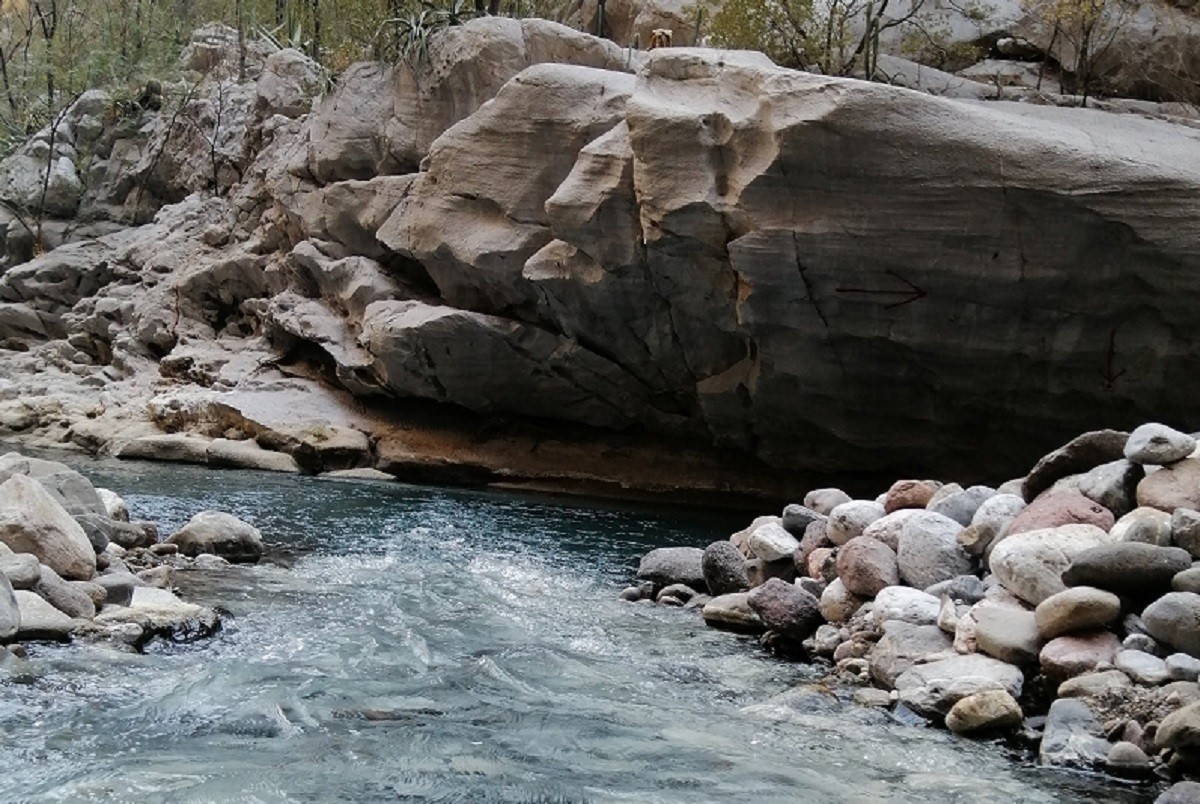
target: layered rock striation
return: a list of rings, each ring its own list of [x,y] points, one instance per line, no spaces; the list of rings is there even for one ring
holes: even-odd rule
[[[0,427],[125,454],[310,471],[462,465],[471,477],[784,492],[786,472],[921,471],[970,477],[986,453],[991,474],[1024,469],[1043,448],[1092,423],[1131,425],[1152,417],[1187,425],[1200,365],[1187,302],[1200,257],[1200,132],[1165,122],[1089,111],[949,100],[891,87],[779,69],[760,54],[679,48],[640,54],[545,21],[488,19],[451,29],[435,41],[427,69],[356,64],[307,112],[311,78],[291,51],[268,55],[240,114],[236,180],[211,182],[158,212],[152,223],[64,246],[6,270],[0,280]],[[205,85],[208,98],[233,92],[217,70]]]

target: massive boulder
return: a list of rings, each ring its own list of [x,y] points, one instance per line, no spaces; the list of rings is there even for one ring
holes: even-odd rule
[[[292,53],[254,61],[256,85],[230,89],[213,70],[172,151],[151,166],[149,157],[170,131],[166,121],[105,164],[109,206],[137,205],[141,185],[161,209],[152,224],[57,249],[0,276],[0,362],[0,427],[110,451],[164,429],[206,438],[267,438],[250,419],[175,422],[146,412],[162,385],[214,395],[264,392],[296,416],[292,393],[339,394],[338,414],[363,431],[359,455],[388,469],[466,464],[488,477],[536,476],[564,431],[591,445],[618,432],[647,453],[697,449],[752,471],[705,488],[755,487],[800,469],[957,474],[1016,472],[1081,426],[1134,426],[1151,418],[1187,422],[1200,365],[1186,292],[1199,264],[1200,132],[1161,121],[1019,104],[957,102],[878,85],[779,69],[760,54],[674,47],[642,56],[552,23],[475,20],[435,37],[425,75],[379,65],[358,65],[304,118],[306,65]],[[479,459],[475,436],[517,422],[537,430],[509,462]],[[630,474],[628,451],[577,450],[609,461],[609,478],[627,485],[670,485],[670,477]],[[217,165],[201,141],[221,96],[216,86],[229,88]],[[228,36],[199,39],[189,58],[225,58]],[[560,474],[577,480],[581,470],[566,460]]]

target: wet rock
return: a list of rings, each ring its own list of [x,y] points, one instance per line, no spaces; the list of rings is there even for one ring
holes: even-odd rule
[[[228,513],[212,511],[206,511],[194,515],[185,526],[165,540],[178,546],[183,555],[193,557],[203,554],[215,554],[233,562],[257,562],[262,555],[263,547],[261,534],[256,528]],[[696,548],[661,548],[665,550],[684,551],[670,554],[676,563],[676,568],[686,570],[687,576],[664,580],[664,584],[678,582],[693,586],[701,585],[704,578],[699,566],[703,551]],[[643,561],[638,577],[651,578],[641,575],[648,559],[657,551],[652,551]],[[662,568],[669,566],[671,562],[663,558]]]
[[[753,530],[749,538],[749,548],[754,556],[767,562],[772,562],[786,559],[791,560],[793,554],[799,547],[799,542],[781,525],[772,522],[761,525]]]
[[[14,594],[20,615],[20,628],[16,637],[21,640],[54,640],[63,641],[68,640],[76,625],[74,620],[31,591],[17,590]]]
[[[997,545],[992,553],[990,563],[992,571],[1004,587],[1028,603],[1036,606],[1050,596],[1067,589],[1061,577],[1076,556],[1090,548],[1096,547],[1108,541],[1108,534],[1094,526],[1077,524],[1042,530],[1036,530],[1008,536]]]
[[[822,622],[818,599],[793,584],[777,579],[770,579],[761,586],[752,590],[747,599],[750,609],[756,613],[766,627],[796,642],[800,642],[812,635]]]
[[[660,588],[676,583],[682,583],[695,588],[701,587],[706,588],[702,566],[704,551],[698,548],[684,547],[670,547],[653,549],[641,559],[636,577],[640,580],[650,581]],[[189,553],[185,544],[181,544],[185,554]],[[198,551],[194,554],[213,551]]]
[[[1086,472],[1100,465],[1122,459],[1129,434],[1111,430],[1100,430],[1082,434],[1058,449],[1041,458],[1024,480],[1022,486],[1022,493],[1026,502],[1031,502],[1061,479],[1069,476]]]
[[[1025,665],[1037,663],[1042,642],[1035,621],[1034,613],[996,606],[979,606],[972,611],[976,621],[976,643],[980,651],[1010,664]]]
[[[873,606],[873,615],[879,623],[896,620],[916,625],[936,625],[940,608],[939,599],[922,591],[902,586],[893,586],[882,590],[876,595]]]
[[[39,580],[32,590],[57,609],[72,618],[91,619],[95,616],[95,605],[87,594],[73,587],[47,566],[41,566]]]
[[[203,464],[207,462],[207,456],[210,439],[180,434],[164,434],[143,436],[133,439],[121,447],[117,452],[117,457],[124,459],[135,459],[171,462]]]
[[[172,585],[174,572],[172,567],[164,565],[150,568],[136,572],[136,577],[143,582],[139,587],[144,586],[162,589],[170,589]]]
[[[674,598],[680,605],[686,603],[698,595],[697,591],[683,584],[674,584],[665,587],[658,593],[656,601],[662,603],[666,597]]]
[[[766,629],[761,619],[750,607],[748,602],[749,592],[739,592],[716,596],[703,607],[702,615],[707,625],[718,628],[747,633],[761,633]]]
[[[1057,696],[1061,698],[1076,697],[1091,698],[1128,688],[1133,685],[1130,678],[1120,670],[1114,669],[1096,672],[1088,672],[1069,678],[1061,683],[1057,690]]]
[[[0,486],[0,539],[16,553],[30,553],[65,578],[87,580],[95,574],[95,553],[83,530],[67,512],[38,482],[23,475],[14,475]]]
[[[1135,682],[1144,686],[1156,686],[1166,683],[1169,678],[1164,660],[1139,650],[1126,650],[1119,651],[1114,659],[1114,666],[1126,674]]]
[[[894,551],[898,550],[900,535],[905,525],[913,518],[924,515],[924,511],[920,509],[902,509],[886,515],[867,526],[862,532],[862,536],[875,539],[883,543]]]
[[[897,556],[900,577],[908,584],[923,589],[939,582],[970,573],[973,569],[973,561],[957,542],[957,536],[962,527],[960,523],[935,512],[925,512],[909,519],[900,534]]]
[[[1200,568],[1194,567],[1176,574],[1172,579],[1171,584],[1172,591],[1183,592],[1200,593]]]
[[[972,524],[973,517],[984,502],[997,494],[997,490],[985,486],[977,485],[941,498],[935,502],[930,503],[928,510],[945,516],[955,521],[964,527]]]
[[[820,597],[819,604],[820,613],[829,623],[842,623],[848,621],[867,600],[848,592],[840,578],[836,578],[826,586]]]
[[[168,590],[143,586],[135,588],[129,606],[105,606],[96,617],[96,624],[105,625],[130,622],[147,626],[151,632],[176,642],[185,642],[209,636],[220,628],[220,620],[213,610],[181,600]]]
[[[814,510],[798,504],[791,504],[786,506],[782,514],[781,521],[782,526],[797,539],[802,539],[808,526],[813,522],[826,520],[826,516]]]
[[[855,690],[854,695],[854,701],[857,705],[866,707],[883,708],[891,707],[891,697],[890,692],[870,687]]]
[[[889,514],[902,509],[924,509],[938,489],[938,484],[932,481],[912,480],[900,480],[893,483],[884,496],[883,505],[885,512]]]
[[[1068,567],[1062,573],[1062,581],[1069,586],[1091,586],[1134,597],[1148,597],[1169,589],[1173,576],[1191,566],[1191,556],[1183,549],[1171,547],[1162,547],[1136,542],[1120,542],[1092,547],[1073,556]]]
[[[1178,653],[1167,656],[1164,663],[1170,680],[1185,681],[1197,681],[1200,677],[1200,659],[1183,653]]]
[[[0,556],[0,574],[5,575],[14,589],[31,589],[40,579],[41,564],[34,555],[27,553],[19,553],[6,556]]]
[[[1009,731],[1019,728],[1023,721],[1023,714],[1019,704],[1006,690],[989,690],[962,698],[950,709],[945,722],[948,729],[954,733],[963,735]]]
[[[842,490],[834,488],[824,488],[813,490],[807,493],[803,501],[804,506],[826,516],[830,515],[834,508],[844,503],[850,502],[852,498]]]
[[[826,529],[826,535],[833,544],[839,546],[862,534],[864,529],[873,522],[886,515],[882,505],[874,501],[852,500],[838,506],[831,511]]]
[[[1035,615],[1038,632],[1045,641],[1073,632],[1083,632],[1101,629],[1118,618],[1121,610],[1120,598],[1109,592],[1089,586],[1078,586],[1055,594],[1042,601],[1036,608]]]
[[[1190,456],[1197,446],[1195,438],[1162,424],[1150,423],[1139,426],[1132,432],[1124,449],[1124,456],[1132,462],[1140,464],[1165,465],[1174,463]]]
[[[4,574],[0,573],[0,642],[7,642],[16,636],[20,628],[20,615],[18,603],[15,597],[13,588]]]
[[[1137,490],[1137,501],[1140,506],[1147,506],[1170,512],[1180,508],[1193,510],[1200,509],[1200,459],[1188,458],[1149,474],[1139,482]]]
[[[1146,631],[1157,640],[1191,656],[1200,657],[1200,594],[1185,592],[1171,592],[1158,599],[1143,611],[1142,618]]]
[[[841,547],[837,556],[837,574],[848,591],[858,596],[868,598],[873,597],[884,588],[899,584],[900,580],[896,554],[886,545],[879,541],[861,535],[850,540]]]
[[[1155,799],[1154,804],[1200,804],[1200,782],[1182,781],[1174,784]]]
[[[749,588],[745,565],[745,559],[740,551],[729,541],[718,541],[709,545],[703,552],[701,562],[702,571],[707,588],[713,595],[718,595],[745,590]]]
[[[923,716],[933,718],[945,716],[957,702],[971,695],[992,690],[1003,690],[1016,699],[1020,695],[1024,679],[1020,670],[1014,666],[980,654],[970,654],[914,666],[897,677],[896,684],[900,701]]]
[[[1051,639],[1040,651],[1039,660],[1044,674],[1053,682],[1060,683],[1070,678],[1096,670],[1098,665],[1105,663],[1111,664],[1117,653],[1122,648],[1121,641],[1116,635],[1108,632],[1097,632],[1089,634],[1067,635]]]
[[[1070,525],[1094,525],[1107,533],[1112,527],[1115,521],[1111,512],[1083,495],[1073,491],[1058,491],[1041,496],[1028,505],[1010,524],[1007,531],[1009,537],[1018,534]]]
[[[952,650],[952,640],[935,625],[915,625],[895,620],[883,622],[883,635],[870,651],[867,657],[871,676],[875,682],[888,689],[893,688],[898,676],[929,656]]]
[[[1066,768],[1089,770],[1103,765],[1107,758],[1110,748],[1101,724],[1086,703],[1077,698],[1060,698],[1052,703],[1048,713],[1044,732],[1039,751],[1039,764],[1045,767]]]
[[[1076,491],[1109,510],[1117,517],[1123,516],[1136,506],[1136,489],[1138,484],[1145,475],[1145,470],[1141,465],[1125,460],[1120,460],[1104,464],[1078,477],[1075,483]]]
[[[1172,540],[1175,545],[1188,551],[1195,558],[1200,558],[1200,512],[1187,508],[1178,508],[1173,511],[1171,523],[1172,531]]]

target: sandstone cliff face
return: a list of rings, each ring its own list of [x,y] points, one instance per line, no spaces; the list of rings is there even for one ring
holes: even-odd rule
[[[353,67],[310,114],[251,116],[243,176],[223,194],[204,193],[163,209],[153,223],[54,251],[0,276],[1,426],[109,450],[164,429],[245,440],[291,452],[310,470],[368,463],[399,471],[434,449],[502,475],[505,462],[547,475],[655,486],[780,488],[796,472],[1024,470],[1035,452],[1091,425],[1121,426],[1152,418],[1190,425],[1199,359],[1188,313],[1200,257],[1200,131],[1100,112],[946,100],[895,88],[782,70],[757,54],[685,49],[657,50],[644,60],[551,23],[485,20],[448,33],[427,77],[370,64]],[[497,415],[510,433],[538,422],[519,458],[419,436],[418,430],[493,432]],[[554,440],[575,446],[525,455]],[[584,467],[579,449],[606,458]],[[332,442],[357,444],[333,458]]]

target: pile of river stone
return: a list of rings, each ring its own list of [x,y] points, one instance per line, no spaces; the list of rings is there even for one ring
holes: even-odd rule
[[[230,561],[257,561],[262,553],[261,535],[252,526],[224,513],[202,512],[164,542],[158,542],[158,529],[152,522],[131,521],[122,498],[109,490],[95,488],[84,476],[63,464],[10,453],[0,457],[0,662],[24,654],[24,642],[43,640],[97,639],[138,650],[155,635],[181,642],[205,636],[219,629],[219,617],[214,610],[181,600],[171,589],[175,569],[226,567]]]
[[[622,598],[698,610],[710,626],[764,635],[764,643],[829,661],[837,681],[858,685],[856,701],[916,714],[960,734],[989,735],[1008,733],[1037,741],[1042,765],[1097,770],[1129,778],[1200,779],[1200,452],[1193,437],[1156,423],[1129,432],[1099,431],[1084,434],[1040,460],[1028,475],[995,488],[903,479],[874,499],[853,499],[839,489],[822,489],[707,548],[675,547],[652,550],[639,564],[638,584],[623,591]],[[1200,800],[1200,786],[1187,781],[1172,789],[1173,800]]]

